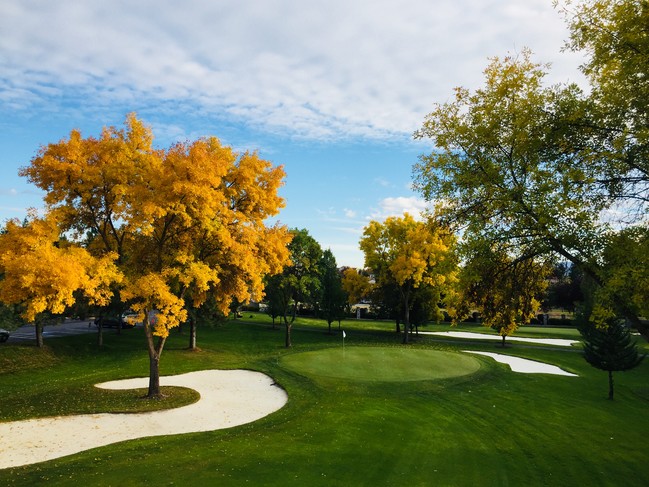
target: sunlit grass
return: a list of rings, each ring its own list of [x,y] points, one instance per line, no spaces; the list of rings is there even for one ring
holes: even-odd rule
[[[162,376],[210,368],[245,368],[266,372],[287,391],[290,400],[285,407],[263,419],[247,425],[213,432],[148,438],[110,445],[56,460],[19,468],[0,470],[0,484],[5,485],[242,485],[315,486],[384,485],[523,485],[528,486],[649,485],[644,444],[649,436],[649,395],[649,361],[632,371],[616,374],[616,401],[607,401],[607,374],[588,366],[577,349],[559,350],[555,347],[511,345],[504,353],[554,364],[580,377],[567,377],[516,373],[486,357],[473,357],[480,365],[479,372],[446,379],[395,381],[341,379],[286,367],[285,361],[307,352],[341,351],[341,332],[329,335],[324,321],[299,319],[293,331],[293,348],[284,348],[284,329],[272,329],[268,316],[246,313],[244,319],[211,328],[198,327],[199,352],[187,351],[187,334],[172,332],[161,361]],[[12,363],[11,372],[0,373],[0,410],[5,418],[30,417],[38,409],[65,414],[105,400],[103,408],[134,408],[140,391],[129,399],[117,399],[112,393],[99,400],[93,383],[147,375],[148,359],[140,329],[131,334],[105,334],[105,348],[98,350],[93,335],[48,340],[49,350],[41,356],[36,348],[16,352],[0,345],[0,363]],[[411,366],[420,373],[437,366],[415,360],[420,351],[448,352],[456,356],[461,349],[500,351],[493,343],[454,343],[420,335],[404,347],[391,322],[342,322],[347,334],[345,348],[385,348],[413,355]],[[345,368],[335,360],[322,365],[323,370]],[[387,361],[377,375],[386,374],[391,365]]]

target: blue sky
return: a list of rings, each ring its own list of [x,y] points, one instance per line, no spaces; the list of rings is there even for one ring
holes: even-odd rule
[[[257,150],[261,156],[286,169],[287,177],[282,193],[287,203],[277,219],[291,228],[306,228],[323,247],[332,249],[339,265],[362,266],[363,257],[357,246],[364,226],[371,220],[422,210],[426,204],[410,189],[411,169],[419,154],[433,150],[431,143],[412,141],[412,135],[435,103],[449,100],[454,86],[479,87],[489,57],[514,54],[529,46],[538,61],[553,63],[548,82],[580,81],[578,54],[560,52],[567,35],[564,21],[549,0],[306,0],[145,0],[39,0],[2,0],[0,10],[0,220],[25,217],[27,207],[42,207],[42,195],[16,172],[28,164],[41,145],[60,140],[76,127],[86,136],[97,136],[104,125],[122,125],[127,113],[134,112],[152,128],[158,146],[167,147],[174,142],[212,134],[237,150]]]

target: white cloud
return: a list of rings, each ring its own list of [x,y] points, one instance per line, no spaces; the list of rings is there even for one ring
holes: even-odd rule
[[[547,0],[493,0],[454,0],[397,2],[385,0],[317,0],[303,3],[287,0],[155,1],[60,0],[56,2],[4,0],[0,6],[0,52],[0,106],[26,110],[42,103],[60,103],[61,98],[72,98],[89,109],[106,109],[117,103],[133,107],[172,102],[175,109],[186,111],[200,110],[226,118],[233,118],[268,131],[322,139],[358,136],[377,138],[410,136],[434,103],[449,98],[453,85],[479,86],[487,57],[521,50],[524,45],[539,53],[538,60],[555,62],[556,79],[576,78],[577,56],[558,52],[567,36],[564,23]]]
[[[371,219],[376,220],[382,220],[391,216],[401,216],[405,213],[410,213],[414,218],[419,218],[422,212],[431,207],[430,204],[421,198],[411,196],[413,197],[387,197],[380,201],[379,208],[374,210],[370,216]]]
[[[357,216],[357,212],[356,211],[351,209],[345,208],[344,211],[345,216],[348,218],[352,219],[356,217]]]

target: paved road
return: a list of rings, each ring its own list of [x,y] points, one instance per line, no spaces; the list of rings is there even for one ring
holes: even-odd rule
[[[51,326],[45,326],[43,333],[44,339],[83,333],[96,333],[96,328],[91,320],[66,320],[65,323]],[[13,331],[12,330],[8,342],[15,342],[29,340],[35,340],[35,329],[33,325],[25,325]]]

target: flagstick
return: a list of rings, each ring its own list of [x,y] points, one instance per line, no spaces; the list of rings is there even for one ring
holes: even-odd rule
[[[343,329],[342,335],[343,339],[343,358],[345,355],[345,340],[346,334]]]

